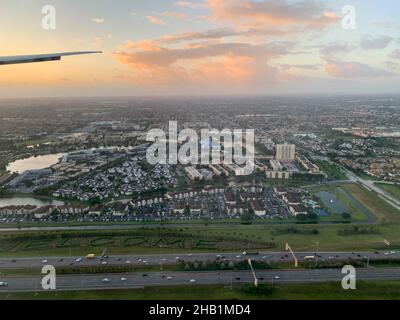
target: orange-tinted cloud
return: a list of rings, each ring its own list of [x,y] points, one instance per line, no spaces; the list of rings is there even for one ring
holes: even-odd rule
[[[223,43],[180,48],[169,48],[161,47],[150,41],[136,43],[130,42],[125,44],[115,56],[118,61],[131,67],[132,72],[131,79],[142,84],[193,84],[212,85],[260,84],[275,81],[276,71],[268,65],[269,59],[279,56],[285,52],[285,48],[268,45],[253,45],[241,43]]]
[[[203,31],[189,31],[165,36],[154,40],[130,41],[121,46],[114,56],[121,63],[130,67],[131,72],[128,78],[138,84],[155,85],[159,84],[170,85],[178,84],[185,85],[193,84],[226,86],[262,84],[270,83],[282,78],[279,70],[269,66],[272,60],[289,53],[291,43],[283,45],[279,42],[278,37],[325,28],[337,20],[336,15],[330,11],[321,3],[312,0],[294,3],[284,0],[257,1],[253,0],[207,0],[203,3],[210,12],[209,19],[217,23],[214,28]],[[191,6],[193,2],[184,1],[174,3],[179,6]],[[169,13],[162,16],[174,16]],[[217,25],[223,23],[223,28]]]
[[[147,20],[152,24],[159,25],[164,25],[165,23],[164,21],[157,17],[153,16],[146,16]]]
[[[207,0],[208,7],[211,9],[212,13],[211,19],[218,21],[227,21],[240,26],[250,27],[270,25],[277,26],[289,26],[317,28],[323,28],[338,20],[336,14],[326,9],[324,5],[320,2],[312,1],[306,1],[295,3],[290,3],[286,0],[265,0],[261,1],[249,0]]]

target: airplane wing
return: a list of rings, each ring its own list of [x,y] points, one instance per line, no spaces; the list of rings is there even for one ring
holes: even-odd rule
[[[34,55],[12,56],[0,57],[0,65],[16,64],[27,63],[32,63],[52,61],[56,61],[61,60],[61,57],[66,56],[81,55],[88,54],[103,53],[100,51],[83,51],[79,52],[68,52],[62,53],[46,54]]]

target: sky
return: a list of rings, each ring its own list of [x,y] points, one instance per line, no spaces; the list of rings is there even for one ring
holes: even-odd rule
[[[0,56],[86,50],[102,50],[104,54],[64,58],[61,62],[0,66],[0,97],[6,98],[40,96],[77,96],[228,95],[343,94],[372,94],[399,93],[400,83],[400,1],[396,0],[328,0],[322,1],[304,0],[114,0],[0,0]],[[46,30],[42,28],[43,5],[52,5],[56,11],[56,30]],[[355,28],[343,28],[343,20],[350,17],[341,10],[350,4],[355,10]]]

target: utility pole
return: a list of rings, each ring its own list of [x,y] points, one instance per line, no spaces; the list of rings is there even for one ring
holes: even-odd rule
[[[162,256],[161,252],[162,248],[162,244],[160,244],[160,253],[159,257],[160,261],[160,271],[163,272]]]

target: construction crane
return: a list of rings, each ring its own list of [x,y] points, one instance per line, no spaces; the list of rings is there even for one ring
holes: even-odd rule
[[[254,285],[257,289],[258,285],[258,280],[253,267],[252,262],[250,257],[248,260],[248,262],[250,267],[254,278]]]
[[[298,260],[289,244],[287,243],[286,242],[286,246],[285,250],[287,251],[291,251],[290,252],[292,255],[294,259],[295,263],[295,266],[297,269],[298,265]]]

